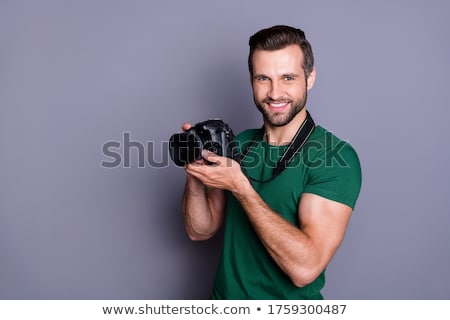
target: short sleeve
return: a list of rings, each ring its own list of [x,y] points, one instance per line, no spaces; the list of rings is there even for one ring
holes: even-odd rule
[[[358,155],[351,145],[341,140],[336,144],[320,150],[316,153],[313,159],[308,159],[307,180],[304,192],[316,194],[325,198],[342,203],[354,208],[360,192],[362,181],[361,167]]]

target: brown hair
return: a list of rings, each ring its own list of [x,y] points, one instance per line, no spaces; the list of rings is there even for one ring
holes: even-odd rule
[[[259,31],[250,37],[249,42],[250,50],[248,58],[248,65],[251,76],[253,74],[253,68],[252,57],[255,50],[279,50],[291,45],[299,45],[304,55],[303,67],[306,77],[308,77],[314,66],[314,58],[312,48],[303,31],[299,29],[283,25],[277,25]]]

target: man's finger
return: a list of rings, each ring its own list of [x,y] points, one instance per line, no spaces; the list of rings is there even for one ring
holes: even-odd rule
[[[205,149],[202,150],[202,158],[211,163],[220,164],[220,162],[218,158],[219,156],[212,152]]]
[[[189,123],[183,123],[181,128],[182,128],[183,131],[187,131],[192,128],[192,125]]]

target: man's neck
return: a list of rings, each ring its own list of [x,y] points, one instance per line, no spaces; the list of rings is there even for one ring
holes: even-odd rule
[[[264,123],[265,131],[264,139],[268,144],[276,146],[287,145],[291,142],[297,132],[299,128],[306,118],[307,113],[306,112],[306,108],[303,108],[295,117],[292,121],[287,124],[283,126],[272,126],[265,121]]]

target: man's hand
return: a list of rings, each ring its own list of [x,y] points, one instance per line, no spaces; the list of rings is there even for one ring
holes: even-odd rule
[[[219,189],[234,191],[238,190],[243,183],[248,183],[248,181],[244,174],[242,173],[240,165],[234,160],[227,157],[218,156],[212,152],[203,149],[202,153],[203,159],[209,163],[207,164],[204,162],[198,162],[186,165],[186,172],[201,181],[206,186]]]

